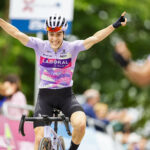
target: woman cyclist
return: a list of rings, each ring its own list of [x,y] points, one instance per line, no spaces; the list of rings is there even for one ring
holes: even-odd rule
[[[64,41],[64,32],[67,28],[68,24],[66,19],[59,15],[51,15],[46,21],[46,27],[48,38],[47,42],[34,37],[29,37],[29,36],[21,32],[15,27],[1,19],[0,20],[0,24],[1,28],[7,32],[8,34],[17,39],[24,45],[28,47],[33,48],[36,54],[37,59],[39,66],[40,80],[38,98],[35,109],[34,116],[38,116],[38,114],[47,115],[52,116],[52,108],[54,107],[61,110],[64,114],[70,118],[70,121],[73,128],[72,135],[72,139],[71,144],[69,150],[75,150],[78,148],[81,141],[85,133],[86,123],[86,117],[84,112],[82,108],[76,99],[72,91],[72,86],[73,84],[72,77],[78,53],[82,51],[86,50],[90,48],[95,44],[101,41],[111,34],[114,30],[120,26],[125,26],[127,21],[128,20],[124,17],[125,11],[120,18],[112,25],[110,25],[104,29],[99,31],[92,36],[84,40],[77,40],[73,42]],[[43,136],[43,130],[44,132],[43,124],[39,122],[34,122],[35,140],[35,150],[38,150],[38,146],[40,141]]]

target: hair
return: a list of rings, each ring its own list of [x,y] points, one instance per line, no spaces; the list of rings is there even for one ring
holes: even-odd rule
[[[63,34],[64,36],[65,34],[64,30],[63,32],[62,30]],[[46,33],[48,38],[48,31]]]
[[[11,74],[7,75],[4,79],[4,82],[10,82],[12,84],[16,84],[17,86],[16,92],[20,90],[21,90],[21,81],[19,77],[17,75],[13,74]]]
[[[96,112],[97,112],[101,109],[103,108],[107,110],[108,110],[108,105],[104,103],[97,103],[96,105],[95,103],[94,110]]]
[[[93,89],[89,89],[84,92],[84,96],[85,96],[87,102],[90,98],[91,99],[95,97],[99,97],[100,99],[100,94],[98,90]]]

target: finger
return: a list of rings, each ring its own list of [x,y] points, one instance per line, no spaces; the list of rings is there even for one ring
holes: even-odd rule
[[[126,17],[124,22],[121,22],[121,25],[124,26],[127,24],[127,19]]]
[[[125,10],[121,15],[121,16],[125,16],[126,12]]]
[[[126,26],[126,23],[121,23],[122,26]]]

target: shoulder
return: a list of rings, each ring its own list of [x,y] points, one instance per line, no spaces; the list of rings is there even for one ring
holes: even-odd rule
[[[63,44],[64,46],[69,45],[72,43],[69,41],[63,40]]]
[[[66,41],[68,45],[69,45],[73,48],[77,50],[85,50],[84,44],[84,40],[76,40],[74,41],[70,41],[68,42]]]
[[[63,42],[64,44],[73,45],[83,44],[84,40],[80,40],[70,41],[63,40]]]
[[[16,98],[21,99],[19,98],[23,99],[26,99],[25,95],[22,93],[24,92],[18,91],[13,95],[13,98]]]
[[[31,37],[33,36],[29,37],[29,42],[43,42],[43,40],[39,38],[35,37]]]
[[[44,44],[45,43],[47,42],[42,40],[42,39],[35,37],[29,37],[29,40],[26,46],[28,47],[35,48],[35,49],[39,47],[39,46]]]
[[[27,42],[27,46],[34,45],[43,44],[41,43],[45,43],[47,42],[39,38],[30,36],[29,39],[28,44]]]
[[[84,40],[76,40],[71,42],[70,43],[70,44],[74,45],[77,46],[75,45],[79,45],[83,44]]]

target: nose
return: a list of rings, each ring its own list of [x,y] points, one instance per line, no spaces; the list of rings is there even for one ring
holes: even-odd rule
[[[57,40],[57,36],[53,36],[53,40]]]

